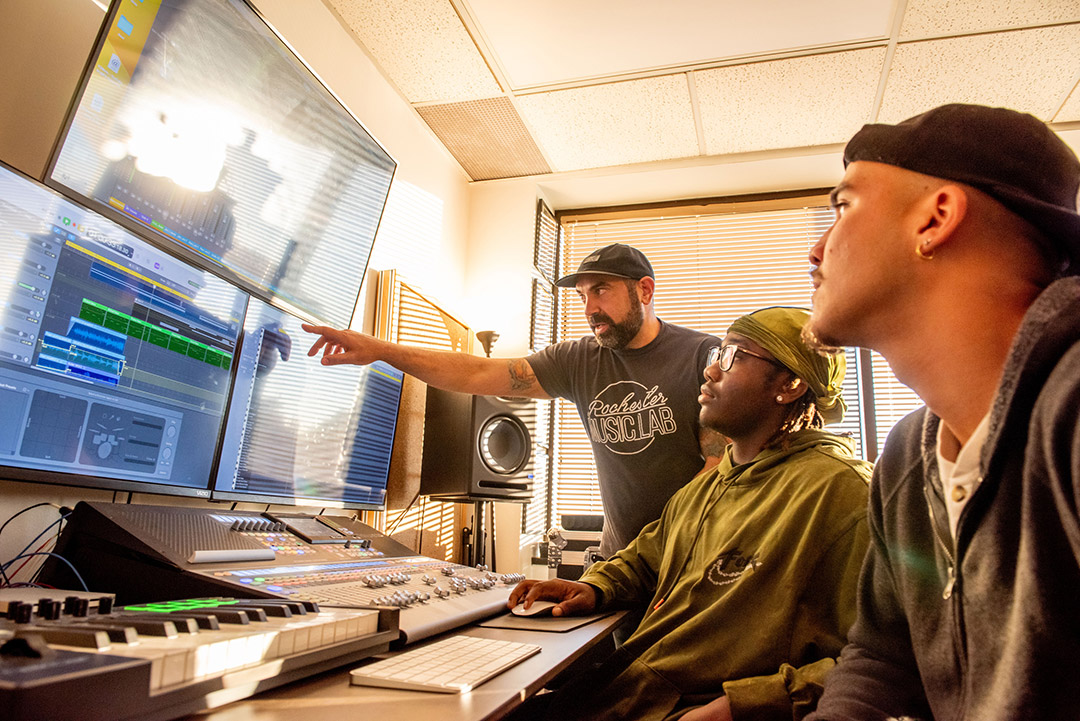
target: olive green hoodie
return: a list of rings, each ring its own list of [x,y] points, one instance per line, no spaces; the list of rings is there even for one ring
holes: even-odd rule
[[[788,448],[764,450],[750,463],[733,466],[730,445],[719,466],[697,477],[669,500],[660,519],[646,527],[629,546],[607,561],[595,565],[580,579],[599,590],[602,608],[646,607],[644,619],[620,652],[634,659],[618,676],[575,710],[583,718],[662,719],[676,717],[684,710],[728,694],[735,719],[800,718],[814,707],[824,675],[844,644],[846,631],[854,619],[856,584],[867,544],[866,506],[870,464],[854,458],[852,441],[823,431],[805,430],[792,434]]]

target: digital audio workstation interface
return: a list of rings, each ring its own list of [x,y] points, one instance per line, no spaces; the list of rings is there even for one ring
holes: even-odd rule
[[[0,166],[0,353],[0,464],[33,471],[56,472],[191,488],[193,494],[207,495],[206,484],[225,411],[247,299],[246,293],[151,246],[115,224]]]
[[[218,271],[256,295],[273,295],[306,314],[339,326],[348,326],[397,164],[356,119],[242,0],[142,0],[114,4],[113,18],[81,85],[65,136],[49,172],[49,181],[73,192],[120,221],[211,262]]]

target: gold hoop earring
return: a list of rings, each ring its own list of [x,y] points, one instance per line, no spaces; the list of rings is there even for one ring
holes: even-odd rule
[[[915,251],[919,258],[926,260],[930,260],[934,258],[934,253],[932,250],[929,252],[925,252],[924,248],[929,247],[930,241],[928,240],[922,243],[921,245],[917,245]]]

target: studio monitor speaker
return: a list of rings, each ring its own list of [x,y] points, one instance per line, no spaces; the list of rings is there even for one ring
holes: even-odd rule
[[[420,493],[448,500],[476,501],[485,500],[529,501],[531,494],[532,470],[532,442],[528,423],[535,414],[535,405],[531,400],[468,395],[428,387],[420,488]]]

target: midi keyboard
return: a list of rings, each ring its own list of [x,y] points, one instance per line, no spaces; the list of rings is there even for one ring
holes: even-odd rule
[[[397,609],[320,608],[312,602],[266,599],[205,598],[113,608],[111,595],[22,589],[0,591],[0,708],[6,721],[161,721],[212,708],[288,682],[383,652],[398,638]]]

